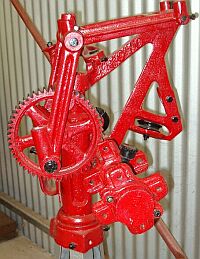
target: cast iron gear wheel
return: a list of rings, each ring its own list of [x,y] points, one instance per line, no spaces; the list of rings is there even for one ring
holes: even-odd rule
[[[30,132],[33,127],[40,126],[47,125],[49,114],[50,116],[51,104],[53,99],[54,93],[52,90],[44,90],[42,92],[38,91],[38,93],[33,93],[32,97],[28,96],[27,99],[20,103],[12,115],[8,127],[8,137],[9,147],[12,153],[21,166],[31,174],[51,178],[58,178],[64,176],[65,174],[72,173],[80,169],[91,161],[96,154],[98,144],[102,138],[102,122],[95,108],[92,107],[88,100],[78,93],[74,93],[71,101],[68,118],[66,125],[62,147],[61,160],[61,170],[56,173],[49,174],[42,171],[37,160],[37,153],[35,149],[33,139]],[[20,133],[24,131],[23,130],[24,121],[26,121],[28,131],[25,135]],[[41,116],[40,125],[38,125],[34,120],[35,116]]]

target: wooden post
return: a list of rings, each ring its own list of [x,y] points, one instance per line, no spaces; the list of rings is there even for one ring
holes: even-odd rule
[[[8,217],[8,216],[1,212],[0,213],[0,241],[3,241],[11,239],[17,236],[16,226],[16,222]]]

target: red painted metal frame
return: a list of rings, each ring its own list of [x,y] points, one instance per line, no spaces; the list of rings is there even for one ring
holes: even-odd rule
[[[155,220],[161,217],[163,210],[158,201],[167,194],[167,186],[162,176],[158,173],[142,179],[135,176],[142,173],[149,167],[145,155],[142,151],[138,151],[124,164],[120,152],[121,145],[128,130],[156,138],[170,140],[183,130],[174,92],[170,84],[165,63],[165,56],[169,46],[179,26],[187,24],[190,20],[184,0],[177,1],[165,1],[160,3],[160,12],[106,21],[80,27],[76,26],[75,16],[71,14],[63,14],[58,22],[57,43],[46,49],[46,56],[50,61],[52,68],[49,83],[49,91],[29,99],[17,110],[10,124],[11,129],[9,130],[11,149],[16,149],[21,141],[23,148],[35,145],[40,167],[35,172],[39,177],[43,192],[49,195],[61,195],[62,206],[56,218],[51,220],[51,233],[57,243],[65,247],[69,247],[81,252],[85,252],[103,241],[103,225],[119,221],[126,225],[132,233],[136,234],[145,232],[153,226]],[[148,43],[153,45],[153,50],[132,92],[112,133],[107,137],[101,135],[101,123],[90,106],[74,95],[74,92],[84,94],[92,86],[119,66],[128,58]],[[63,151],[69,134],[65,128],[75,113],[75,119],[79,122],[74,129],[81,126],[82,137],[75,142],[81,149],[90,146],[92,141],[83,132],[88,131],[93,134],[95,149],[87,153],[86,160],[83,156],[81,166],[74,168],[70,167],[70,155]],[[162,116],[145,110],[143,106],[147,94],[153,82],[158,82],[158,95],[165,109],[166,115]],[[103,51],[93,46],[87,45],[131,35],[135,36],[107,58]],[[33,125],[32,134],[20,139],[17,135],[17,129],[24,114],[32,119]],[[87,72],[83,73],[77,72],[78,63],[80,55],[85,60]],[[92,194],[100,193],[101,200],[93,205],[91,201]],[[52,171],[47,172],[45,165],[53,161],[56,166]],[[79,123],[85,116],[94,122],[89,127],[85,125],[88,120],[81,124]],[[49,178],[57,179],[53,190],[49,186]],[[20,7],[20,12],[26,24],[29,23]],[[72,113],[74,107],[79,105],[83,108]],[[39,104],[41,100],[46,100],[45,107]],[[27,159],[24,166],[28,169],[30,161]],[[43,49],[43,42],[41,38],[38,42]],[[160,130],[163,126],[167,129],[167,133]],[[38,33],[34,34],[34,27],[31,32],[37,37]],[[79,155],[74,154],[75,158],[79,160]],[[145,128],[140,122],[146,123]],[[18,156],[15,150],[13,155]]]
[[[123,140],[128,130],[130,130],[149,136],[157,138],[170,140],[176,136],[182,129],[181,120],[173,90],[169,82],[165,62],[165,55],[174,35],[180,24],[187,24],[189,20],[185,1],[178,1],[173,4],[173,9],[166,10],[161,3],[161,12],[144,16],[144,15],[119,19],[83,26],[77,31],[73,31],[76,24],[74,15],[63,15],[58,22],[58,31],[57,35],[58,41],[53,51],[49,51],[52,62],[52,71],[49,83],[50,87],[55,87],[56,90],[48,126],[50,133],[50,141],[52,145],[52,152],[47,146],[46,160],[42,159],[41,163],[41,171],[44,167],[44,163],[49,160],[56,159],[58,166],[57,171],[61,170],[59,160],[64,132],[64,125],[66,125],[70,101],[74,87],[75,77],[77,77],[75,89],[83,93],[92,85],[108,74],[117,67],[140,48],[149,43],[153,44],[153,51],[141,75],[138,80],[132,93],[110,137],[114,138],[120,145]],[[109,57],[107,61],[96,60],[97,54],[89,58],[83,54],[88,70],[84,76],[81,74],[76,75],[77,64],[83,45],[86,45],[131,35],[136,35],[135,37]],[[143,105],[146,96],[150,87],[153,82],[158,82],[158,94],[163,104],[166,114],[165,116],[160,116],[144,110]],[[143,128],[136,122],[140,120],[143,120],[163,126],[168,130],[167,134],[150,129]],[[70,47],[69,43],[72,38],[78,40],[78,45],[75,47]],[[167,98],[173,100],[169,102]],[[43,142],[40,135],[40,141]],[[184,19],[179,17],[187,17]],[[84,80],[85,84],[81,84]],[[72,67],[74,69],[69,71]]]
[[[134,88],[110,137],[113,138],[120,144],[123,140],[128,129],[136,132],[149,135],[152,137],[170,140],[176,136],[182,129],[181,120],[176,101],[175,95],[168,78],[165,62],[165,56],[169,46],[180,24],[186,24],[189,20],[187,11],[184,1],[174,3],[173,9],[169,9],[166,11],[163,7],[163,3],[161,3],[161,13],[154,13],[149,16],[140,16],[117,19],[110,22],[108,21],[82,27],[80,30],[84,38],[84,43],[89,44],[125,36],[136,35],[133,39],[128,42],[120,49],[110,56],[106,62],[102,62],[88,71],[87,75],[90,85],[92,85],[97,82],[116,68],[123,62],[141,48],[150,42],[153,46],[153,51],[142,72]],[[153,82],[157,82],[159,86],[158,91],[159,96],[165,108],[166,116],[159,116],[151,113],[143,109],[143,103],[150,87]],[[165,126],[168,131],[167,135],[159,132],[148,130],[142,128],[136,124],[136,119],[142,119]],[[180,19],[180,14],[188,18],[183,23]],[[169,103],[167,99],[168,96],[172,97],[173,101]],[[83,91],[82,87],[76,87],[81,91]]]

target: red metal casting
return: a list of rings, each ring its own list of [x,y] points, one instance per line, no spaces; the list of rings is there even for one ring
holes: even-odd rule
[[[163,212],[162,206],[157,202],[167,194],[167,186],[162,176],[158,173],[151,175],[151,176],[140,179],[134,175],[133,171],[127,163],[122,162],[118,146],[112,139],[106,139],[99,146],[99,157],[92,169],[93,173],[84,179],[84,184],[89,193],[93,194],[99,191],[101,200],[93,205],[93,210],[97,218],[102,225],[109,224],[118,221],[126,225],[133,234],[143,233],[152,227],[154,223],[154,219],[161,216]]]
[[[140,178],[136,176],[148,170],[148,162],[144,152],[123,143],[128,130],[144,135],[145,140],[149,137],[167,140],[174,138],[182,129],[181,118],[178,109],[175,95],[169,81],[165,61],[165,56],[172,40],[179,26],[187,24],[190,20],[184,0],[178,1],[164,1],[160,3],[160,11],[153,13],[101,22],[80,27],[77,26],[75,15],[71,14],[63,14],[58,21],[57,43],[46,48],[52,69],[49,81],[49,89],[34,94],[23,101],[12,115],[8,132],[10,149],[17,160],[28,172],[38,176],[42,190],[47,195],[60,195],[62,206],[57,215],[51,222],[50,232],[60,246],[71,248],[83,253],[102,242],[103,238],[103,226],[118,221],[126,225],[133,234],[143,233],[153,226],[155,220],[161,217],[163,209],[159,202],[167,193],[167,184],[159,172],[147,177]],[[103,126],[106,118],[85,99],[85,92],[101,79],[109,74],[137,51],[149,43],[154,48],[111,134],[107,137],[103,132]],[[145,99],[151,86],[155,81],[158,85],[158,95],[165,109],[165,115],[155,114],[145,109],[144,105]],[[90,44],[132,35],[133,37],[119,49],[107,56],[104,51]],[[20,126],[26,118],[32,121],[32,127],[25,135],[21,135]],[[86,64],[86,72],[77,71],[80,56]],[[92,195],[100,193],[100,200],[93,204]]]
[[[51,146],[49,142],[50,139],[48,134],[49,130],[47,126],[50,115],[49,107],[45,108],[54,97],[54,93],[52,90],[46,91],[44,88],[43,92],[34,93],[32,97],[29,97],[21,103],[12,115],[8,130],[9,136],[9,146],[14,156],[21,165],[30,173],[34,175],[38,175],[40,177],[54,178],[56,179],[61,178],[66,174],[71,173],[81,168],[90,161],[97,149],[97,145],[101,139],[102,123],[97,112],[84,97],[77,93],[73,94],[70,105],[68,118],[65,126],[65,130],[63,138],[61,154],[62,158],[62,166],[60,170],[52,173],[41,169],[34,156],[28,156],[29,151],[35,153],[40,161],[40,159],[47,160],[47,154],[50,153],[49,146]],[[27,116],[31,119],[34,127],[27,135],[22,136],[19,134],[21,125],[23,123]],[[55,156],[52,161],[57,161]]]

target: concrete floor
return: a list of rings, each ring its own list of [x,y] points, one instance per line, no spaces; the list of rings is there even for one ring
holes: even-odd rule
[[[46,252],[42,249],[23,236],[19,236],[19,237],[13,239],[5,242],[0,243],[0,259],[47,259],[55,259],[55,257]]]

